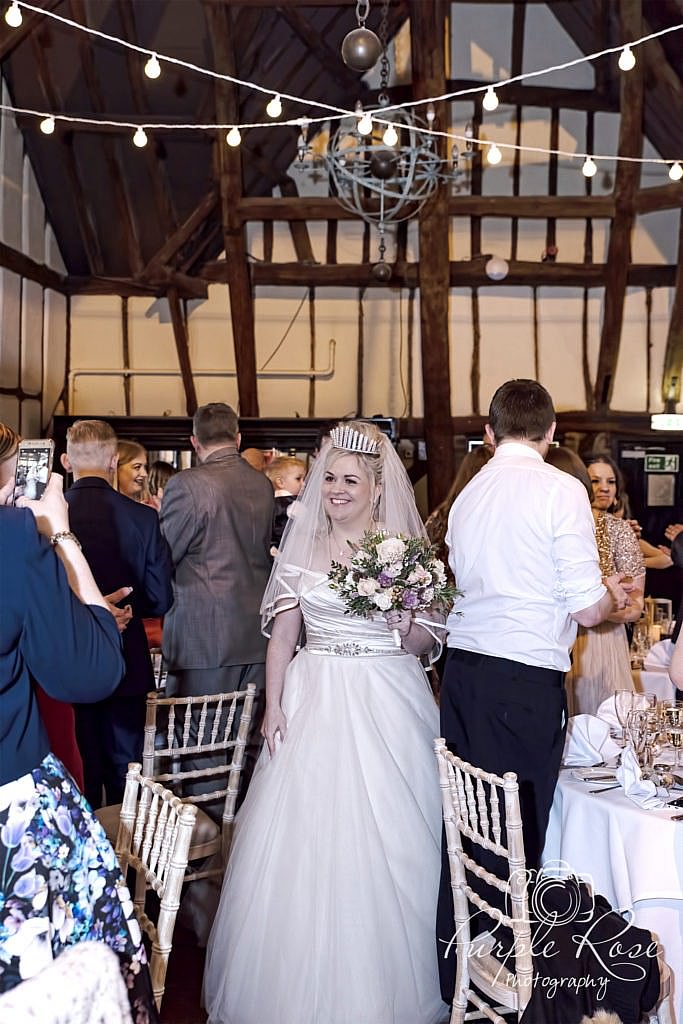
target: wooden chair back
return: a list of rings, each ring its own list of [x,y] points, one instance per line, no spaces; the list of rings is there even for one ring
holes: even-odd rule
[[[503,1009],[514,1010],[519,1020],[530,997],[533,973],[525,859],[517,777],[512,771],[500,777],[469,764],[448,751],[444,738],[435,739],[454,907],[455,940],[448,955],[456,955],[456,986],[450,1024],[463,1024],[469,1002],[495,1024],[505,1024],[504,1018],[471,988],[471,983]],[[514,961],[500,963],[489,951],[498,940],[501,926],[511,930],[514,943]],[[477,846],[499,857],[506,863],[499,876],[484,868],[467,851]],[[497,923],[493,934],[471,935],[472,908],[487,915]],[[505,911],[487,901],[482,892],[498,893],[495,903],[505,906]],[[477,878],[476,889],[470,883]]]
[[[195,807],[182,801],[158,782],[143,776],[140,763],[131,763],[128,770],[115,849],[125,879],[130,869],[135,873],[134,910],[141,929],[151,940],[150,970],[153,992],[157,1007],[161,1005],[169,956],[195,819],[197,811]],[[156,893],[160,902],[156,924],[147,912],[147,900],[150,892]]]
[[[182,793],[183,782],[197,779],[215,779],[218,784],[208,792],[181,797],[185,802],[199,805],[209,801],[224,799],[221,834],[223,861],[227,860],[232,834],[240,779],[255,697],[255,685],[250,683],[245,689],[225,694],[216,694],[188,697],[166,697],[160,692],[148,693],[143,752],[143,774]],[[203,755],[214,755],[225,751],[224,764],[185,768],[183,762],[195,762]]]

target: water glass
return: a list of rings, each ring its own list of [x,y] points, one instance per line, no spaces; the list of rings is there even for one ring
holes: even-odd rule
[[[675,752],[675,758],[674,767],[680,767],[682,763],[681,759],[683,744],[683,701],[667,700],[660,703],[664,725],[669,741],[673,747]]]

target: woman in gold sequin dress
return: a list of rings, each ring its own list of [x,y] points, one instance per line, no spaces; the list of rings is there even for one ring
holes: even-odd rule
[[[617,504],[621,485],[620,472],[610,457],[601,453],[587,458],[586,465],[569,449],[551,449],[547,461],[577,477],[585,484],[591,501],[596,525],[596,538],[602,575],[608,576],[618,572],[632,577],[634,586],[629,607],[597,626],[589,628],[579,626],[576,642],[572,651],[572,666],[566,678],[566,684],[569,714],[595,714],[600,704],[618,689],[633,689],[628,642],[624,623],[640,618],[643,608],[645,568],[637,538],[628,524],[611,513]]]

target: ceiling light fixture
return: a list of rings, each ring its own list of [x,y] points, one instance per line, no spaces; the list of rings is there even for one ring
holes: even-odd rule
[[[280,117],[282,110],[282,106],[281,99],[279,94],[275,94],[268,103],[266,107],[266,112],[268,116],[274,119]]]
[[[489,259],[485,265],[485,271],[487,276],[494,281],[499,281],[504,279],[507,275],[509,271],[509,264],[505,259],[494,255]]]
[[[497,109],[499,102],[498,98],[493,86],[489,86],[482,101],[482,104],[485,110],[491,112]]]
[[[668,177],[673,181],[680,181],[683,176],[683,167],[680,162],[677,161],[670,166]]]
[[[394,125],[390,123],[386,128],[383,134],[382,140],[385,145],[389,147],[394,147],[398,142],[399,137]]]
[[[133,142],[135,146],[139,148],[143,148],[147,145],[148,139],[146,133],[142,127],[138,127],[133,137]]]
[[[630,46],[626,45],[621,52],[618,61],[618,65],[621,70],[626,72],[632,70],[636,63],[636,59]]]
[[[376,64],[382,53],[382,44],[376,34],[365,26],[370,9],[369,0],[357,0],[356,7],[356,14],[358,22],[358,27],[347,34],[342,41],[341,52],[342,58],[345,64],[354,71],[365,72],[371,69]]]
[[[5,15],[5,20],[8,25],[13,28],[18,28],[22,23],[23,19],[21,11],[18,5],[17,0],[13,0],[13,2],[6,12]]]
[[[238,147],[241,142],[241,134],[237,126],[233,126],[229,131],[226,136],[226,141],[229,146],[233,148]]]
[[[597,172],[597,166],[591,156],[586,156],[586,157],[581,169],[582,173],[585,177],[590,178],[594,177]]]
[[[53,116],[49,116],[40,121],[40,129],[43,134],[48,135],[52,135],[55,130],[55,120]]]
[[[150,79],[158,79],[161,74],[161,68],[156,54],[152,53],[149,58],[144,67],[145,75]]]
[[[491,165],[496,165],[500,163],[502,159],[502,153],[498,146],[495,143],[489,146],[488,146],[486,155],[487,163]]]

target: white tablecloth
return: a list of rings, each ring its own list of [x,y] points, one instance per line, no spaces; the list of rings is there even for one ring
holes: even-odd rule
[[[658,700],[666,700],[675,699],[676,695],[676,689],[670,678],[665,668],[653,669],[632,669],[632,673],[635,689],[639,692],[652,692],[656,694]]]
[[[562,861],[572,871],[587,878],[596,893],[603,894],[618,911],[633,911],[634,923],[653,932],[663,946],[666,960],[674,975],[673,1001],[677,1020],[683,1024],[683,821],[671,821],[673,813],[683,813],[680,809],[644,810],[635,805],[618,789],[596,795],[590,793],[594,785],[576,780],[570,770],[563,770],[557,785],[547,833],[543,862]]]

